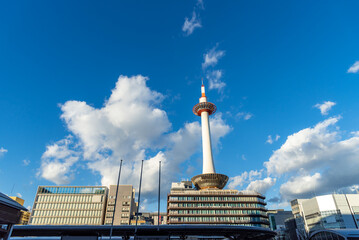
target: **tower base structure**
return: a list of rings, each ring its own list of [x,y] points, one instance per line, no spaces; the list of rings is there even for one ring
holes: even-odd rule
[[[203,173],[205,174],[200,174],[195,176],[191,179],[194,186],[199,190],[204,189],[209,189],[207,190],[214,189],[223,189],[225,186],[229,178],[225,175],[224,174],[212,173]]]

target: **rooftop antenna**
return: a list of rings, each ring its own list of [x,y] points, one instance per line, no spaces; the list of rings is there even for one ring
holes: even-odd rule
[[[203,77],[201,78],[202,84],[203,85],[204,85],[203,82]]]

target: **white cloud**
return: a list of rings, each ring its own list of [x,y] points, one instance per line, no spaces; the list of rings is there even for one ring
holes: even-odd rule
[[[339,128],[335,126],[341,117],[333,117],[320,122],[313,127],[304,129],[287,137],[285,143],[277,150],[272,155],[268,161],[264,163],[267,170],[268,174],[286,177],[287,175],[290,179],[279,188],[283,199],[290,200],[296,197],[305,197],[312,196],[313,193],[319,194],[323,194],[358,184],[357,176],[359,172],[358,164],[359,154],[359,136],[355,135],[344,140]]]
[[[217,50],[217,45],[214,47],[206,53],[204,55],[204,61],[202,64],[202,68],[205,69],[210,66],[214,66],[219,62],[217,61],[225,55],[225,52],[222,50]]]
[[[0,149],[0,157],[4,155],[4,154],[8,152],[8,150],[3,148],[2,146]]]
[[[229,180],[228,185],[227,185],[229,189],[234,189],[240,187],[241,187],[246,183],[248,176],[248,172],[244,171],[246,172],[244,172],[240,175],[234,177],[230,177]]]
[[[203,0],[198,0],[196,5],[201,9],[204,10],[204,5]]]
[[[253,181],[258,180],[256,179],[261,178],[262,174],[263,171],[252,170],[248,172],[246,171],[244,172],[240,175],[234,177],[230,177],[228,184],[228,188],[230,189],[234,189],[240,187],[241,187],[245,184],[249,184]]]
[[[192,16],[193,17],[189,20],[190,19],[186,17],[185,20],[184,25],[183,23],[182,31],[186,33],[187,36],[192,34],[195,29],[198,28],[202,27],[201,22],[200,24],[200,19],[198,19],[195,11],[193,11]]]
[[[72,167],[79,159],[79,153],[75,151],[70,149],[73,144],[73,139],[70,135],[67,138],[59,141],[51,145],[47,146],[45,151],[42,156],[41,166],[37,174],[37,175],[41,177],[57,184],[66,184],[70,183],[73,178],[73,172]]]
[[[319,109],[322,115],[328,115],[328,113],[331,108],[337,104],[335,102],[327,101],[326,101],[321,104],[319,104],[319,103],[314,106],[315,107]]]
[[[358,73],[359,71],[359,61],[356,61],[348,70],[347,72],[350,73]]]
[[[275,138],[275,141],[278,141],[280,137],[278,134],[277,134]]]
[[[274,139],[273,139],[271,135],[268,135],[266,142],[266,143],[271,144],[273,144],[273,142],[278,141],[280,137],[278,134],[277,134]]]
[[[209,89],[216,89],[221,92],[226,85],[222,80],[221,82],[222,75],[222,71],[220,70],[215,70],[213,71],[209,71],[206,76],[209,81]]]
[[[22,195],[19,193],[15,194],[20,198],[22,198]]]
[[[266,143],[272,144],[273,142],[272,136],[270,134],[267,139]]]
[[[270,188],[276,183],[276,179],[274,178],[268,177],[261,180],[255,180],[253,181],[248,185],[246,190],[252,190],[258,192],[262,194],[265,194],[268,190]]]
[[[236,114],[236,117],[239,119],[249,120],[250,119],[253,117],[253,114],[248,112],[240,112]]]
[[[243,160],[247,160],[244,154],[243,153],[241,157],[242,159]]]
[[[28,166],[29,165],[31,161],[27,159],[24,159],[23,161],[23,165],[26,166]]]
[[[64,121],[68,129],[76,138],[76,147],[75,152],[80,152],[83,164],[93,171],[101,175],[101,184],[108,185],[116,183],[120,159],[124,159],[121,175],[121,184],[131,184],[138,189],[141,160],[145,159],[144,166],[142,192],[150,200],[151,194],[156,195],[158,176],[158,161],[162,160],[162,182],[178,181],[180,174],[185,171],[185,167],[181,165],[201,149],[201,130],[199,121],[186,123],[178,131],[171,131],[172,125],[167,116],[166,112],[158,108],[164,98],[162,94],[148,88],[146,84],[147,78],[140,75],[132,77],[120,76],[110,97],[100,109],[89,106],[86,102],[74,101],[65,102],[61,107],[62,113],[61,117]],[[213,116],[210,120],[213,145],[218,147],[221,138],[227,134],[231,129],[224,121],[220,113]],[[63,175],[68,176],[70,163],[67,168],[63,170]],[[49,161],[49,163],[56,163],[56,161]],[[168,191],[164,186],[163,191]],[[67,152],[67,148],[62,149]],[[64,154],[65,158],[69,155]]]
[[[321,175],[320,173],[316,173],[312,175],[307,174],[302,176],[296,176],[292,177],[289,181],[281,185],[280,189],[280,193],[287,199],[293,199],[299,196],[316,193],[316,189],[321,186],[320,185],[319,181],[321,180]]]
[[[337,131],[329,132],[328,127],[336,124],[340,117],[333,117],[319,123],[314,128],[306,128],[287,137],[286,141],[279,150],[274,151],[268,162],[263,163],[267,169],[269,174],[282,174],[286,172],[295,171],[300,167],[307,168],[321,161],[323,159],[318,158],[318,151],[322,154],[329,153],[328,149],[331,144],[335,142],[337,135]]]

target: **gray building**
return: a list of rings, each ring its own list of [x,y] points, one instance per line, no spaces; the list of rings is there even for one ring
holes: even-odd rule
[[[120,185],[118,188],[117,201],[116,198],[116,189],[117,185],[111,185],[109,190],[108,197],[106,212],[104,224],[107,225],[111,225],[113,216],[114,216],[113,225],[129,225],[131,219],[135,214],[136,210],[135,193],[135,189],[130,185]],[[116,200],[116,206],[114,205]]]
[[[286,223],[285,222],[289,219],[293,218],[293,216],[292,211],[286,211],[283,209],[278,209],[276,210],[268,210],[267,214],[268,216],[271,230],[276,231],[277,233],[276,239],[289,239],[289,235],[286,227]]]

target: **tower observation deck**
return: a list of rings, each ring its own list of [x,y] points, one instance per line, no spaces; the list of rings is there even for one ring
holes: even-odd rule
[[[191,179],[196,188],[201,189],[223,189],[226,184],[228,180],[228,176],[221,174],[216,173],[213,160],[210,130],[209,116],[215,113],[217,108],[214,103],[208,102],[205,93],[205,88],[202,83],[201,90],[202,95],[198,102],[193,108],[193,113],[196,115],[201,117],[202,137],[203,163],[203,170],[202,174],[195,176]]]

